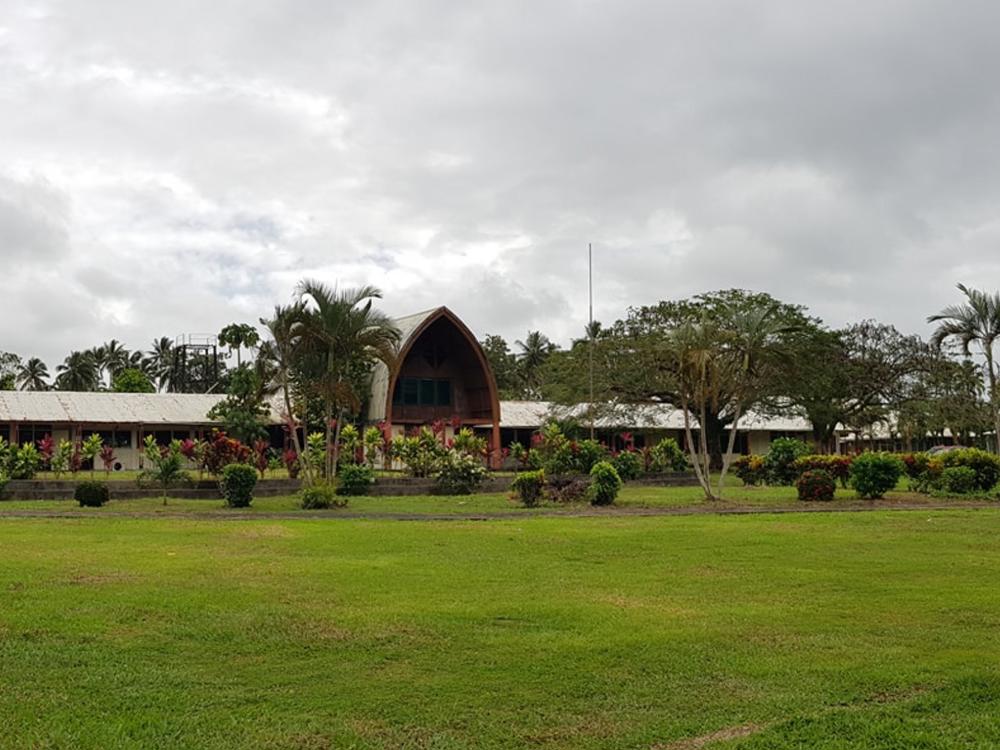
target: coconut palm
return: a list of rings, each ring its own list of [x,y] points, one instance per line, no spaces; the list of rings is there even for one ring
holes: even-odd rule
[[[162,337],[152,342],[152,347],[148,354],[148,373],[155,379],[160,390],[169,390],[174,366],[175,356],[173,341],[167,337]]]
[[[994,347],[1000,339],[1000,293],[988,293],[959,284],[958,289],[967,297],[964,303],[946,307],[939,313],[928,318],[928,322],[939,324],[931,338],[932,345],[939,347],[948,340],[958,342],[964,355],[971,356],[974,344],[985,359],[984,367],[992,409],[996,441],[995,449],[1000,452],[1000,394],[998,390],[998,374]]]
[[[120,341],[114,339],[104,344],[91,350],[95,362],[98,369],[98,380],[103,384],[106,379],[109,384],[120,372],[129,367],[129,352]]]
[[[539,371],[549,357],[558,348],[545,335],[538,331],[530,331],[524,341],[518,340],[514,343],[522,350],[517,356],[520,375],[526,389],[530,395],[537,396],[539,384]]]
[[[356,375],[377,360],[391,367],[395,359],[400,333],[389,317],[373,308],[374,299],[381,299],[381,292],[373,286],[343,289],[332,288],[316,281],[304,280],[298,285],[297,294],[306,311],[303,320],[303,349],[312,355],[314,365],[312,389],[323,398],[326,421],[326,477],[334,477],[339,456],[339,438],[344,414],[349,409],[355,411],[360,408],[361,398],[355,385]],[[335,435],[330,435],[336,409]]]
[[[68,391],[92,391],[97,390],[99,382],[99,369],[92,351],[74,351],[57,368],[57,374],[55,385],[57,389]]]
[[[49,385],[48,380],[50,376],[46,364],[40,359],[36,357],[32,357],[22,364],[17,373],[17,385],[20,390],[41,391],[49,389]]]

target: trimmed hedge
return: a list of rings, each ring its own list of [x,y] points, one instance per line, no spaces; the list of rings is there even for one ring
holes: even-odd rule
[[[535,507],[542,498],[545,484],[545,475],[543,470],[539,469],[540,470],[518,473],[511,486],[512,491],[517,494],[522,504],[527,507]]]
[[[240,463],[232,463],[223,467],[220,482],[220,489],[228,507],[236,508],[249,507],[253,499],[253,492],[257,483],[257,470],[252,466]]]
[[[81,507],[100,507],[109,502],[110,498],[109,488],[105,483],[96,481],[86,481],[78,484],[74,491],[74,499],[78,502]]]
[[[608,505],[613,504],[622,486],[622,481],[613,465],[605,460],[595,464],[590,471],[591,483],[588,495],[593,505]]]
[[[832,501],[835,495],[836,484],[832,475],[824,469],[813,469],[804,472],[797,480],[796,485],[799,500],[806,501]]]
[[[860,497],[868,499],[875,499],[882,498],[886,492],[894,488],[905,472],[905,463],[896,455],[888,453],[869,452],[858,455],[851,464],[850,477],[850,482]]]

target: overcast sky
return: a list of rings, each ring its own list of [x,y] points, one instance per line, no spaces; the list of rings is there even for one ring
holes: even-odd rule
[[[363,2],[250,0],[68,0],[62,2],[2,0],[0,21],[0,349],[44,357],[52,368],[69,351],[116,338],[145,349],[154,336],[216,331],[226,322],[255,320],[287,300],[300,277],[382,287],[387,311],[398,315],[446,303],[478,333],[520,338],[534,327],[563,342],[580,332],[586,320],[586,244],[595,243],[597,317],[610,322],[632,305],[738,285],[804,304],[834,326],[871,316],[926,335],[924,316],[957,299],[956,282],[1000,288],[1000,6],[995,2],[711,2],[627,1]]]

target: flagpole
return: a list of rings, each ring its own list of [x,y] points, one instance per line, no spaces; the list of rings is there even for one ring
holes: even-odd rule
[[[593,301],[593,260],[592,243],[588,243],[588,263],[589,285],[589,320],[588,327],[589,349],[589,405],[590,427],[590,436],[591,440],[595,440],[594,407],[594,326]]]

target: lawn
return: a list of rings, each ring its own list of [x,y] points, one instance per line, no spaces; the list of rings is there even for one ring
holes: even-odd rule
[[[887,513],[669,517],[525,518],[488,522],[429,522],[273,520],[222,523],[213,519],[101,517],[49,519],[0,518],[0,747],[7,748],[790,748],[997,747],[1000,743],[1000,546],[1000,509]]]

